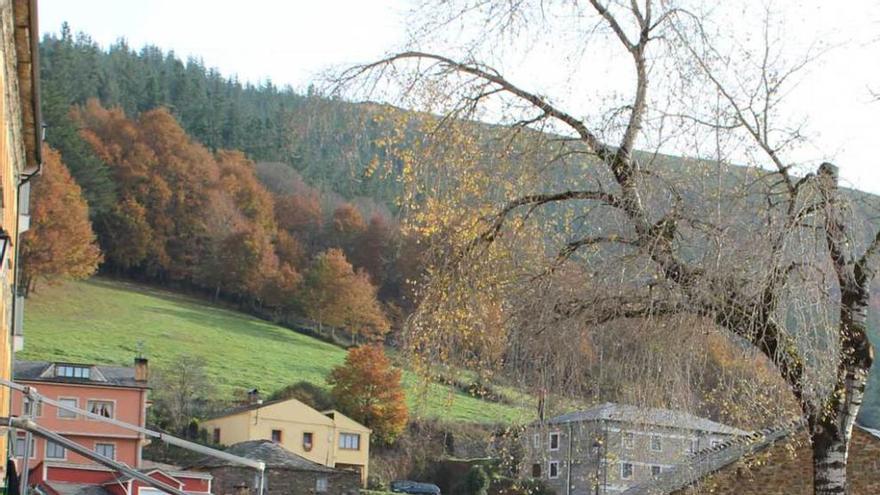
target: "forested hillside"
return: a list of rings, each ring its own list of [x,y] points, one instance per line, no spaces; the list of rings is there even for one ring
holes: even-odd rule
[[[82,190],[106,272],[202,292],[206,297],[223,298],[253,312],[274,317],[286,314],[302,315],[331,326],[348,327],[368,338],[384,336],[413,304],[408,281],[419,277],[419,244],[399,231],[395,201],[402,185],[386,175],[369,173],[377,161],[391,162],[383,143],[391,124],[375,117],[372,106],[329,99],[311,89],[305,96],[267,81],[256,86],[227,77],[193,59],[185,61],[151,46],[135,51],[122,40],[105,50],[83,34],[73,35],[66,25],[59,36],[47,35],[40,46],[47,140]],[[656,165],[681,176],[696,173],[703,164],[661,156]],[[878,390],[872,385],[862,416],[877,418]],[[64,274],[45,272],[32,276],[35,287],[40,279]],[[45,224],[37,217],[30,244]],[[583,366],[603,368],[603,363],[589,362]],[[585,172],[582,181],[595,180]]]
[[[109,171],[100,167],[85,149],[75,143],[75,126],[68,116],[70,105],[84,105],[89,98],[98,98],[105,107],[119,107],[127,116],[136,117],[143,112],[165,105],[191,137],[211,150],[234,149],[242,151],[253,161],[285,162],[301,173],[304,179],[319,190],[336,192],[347,198],[367,196],[391,205],[394,192],[388,182],[364,175],[364,167],[379,151],[374,142],[380,133],[370,118],[358,106],[323,98],[312,92],[306,95],[297,94],[290,87],[280,88],[269,80],[257,86],[226,77],[195,59],[181,60],[173,52],[165,53],[153,46],[135,51],[122,40],[105,50],[83,33],[74,36],[65,24],[60,36],[46,35],[41,44],[41,53],[44,117],[48,127],[48,143],[62,152],[75,177],[83,187],[93,209],[99,212],[109,207],[108,197],[114,195]]]

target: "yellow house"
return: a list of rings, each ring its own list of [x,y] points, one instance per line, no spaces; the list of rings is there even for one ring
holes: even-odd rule
[[[202,424],[216,444],[230,445],[249,440],[267,439],[278,443],[286,449],[310,460],[330,467],[355,470],[360,473],[362,484],[366,484],[368,474],[370,429],[334,410],[320,412],[295,399],[260,402],[238,407],[206,420]]]
[[[16,256],[20,242],[19,234],[27,230],[29,223],[28,209],[29,181],[40,171],[42,130],[39,100],[38,34],[36,0],[0,0],[0,114],[0,377],[7,380],[11,378],[12,352],[23,344],[21,330],[23,300],[17,297],[15,289],[18,266]],[[6,431],[0,428],[0,475],[6,478]],[[0,416],[9,416],[10,393],[6,387],[0,387]]]

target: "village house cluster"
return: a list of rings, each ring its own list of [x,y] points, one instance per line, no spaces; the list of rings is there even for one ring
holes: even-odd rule
[[[144,434],[119,426],[114,421],[145,429],[148,405],[148,360],[136,357],[133,367],[100,366],[89,364],[15,361],[14,379],[17,384],[38,390],[42,400],[36,403],[19,390],[12,394],[12,414],[33,419],[42,426],[108,459],[122,463],[188,494],[267,494],[354,493],[365,484],[368,471],[370,430],[336,411],[319,412],[294,399],[262,403],[254,391],[251,403],[228,411],[206,422],[216,444],[226,444],[228,453],[266,463],[267,472],[261,483],[252,469],[209,456],[183,467],[151,462],[143,459],[142,449],[149,440]],[[161,491],[74,452],[64,445],[47,438],[28,437],[24,431],[17,431],[13,452],[21,472],[26,464],[29,474],[28,485],[47,495],[155,495]],[[71,410],[81,409],[101,418],[90,418]],[[54,407],[48,402],[56,402],[68,408]]]

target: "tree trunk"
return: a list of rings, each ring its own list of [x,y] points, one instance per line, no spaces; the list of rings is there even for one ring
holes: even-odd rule
[[[854,423],[862,404],[869,371],[873,361],[873,350],[867,337],[867,321],[870,290],[859,282],[843,288],[841,298],[841,319],[840,324],[841,354],[836,388],[821,418],[811,422],[811,439],[813,451],[814,481],[814,494],[846,494],[847,482],[846,470],[849,444]]]
[[[853,423],[861,405],[866,380],[862,379],[858,393],[847,394],[848,400],[840,401],[836,411],[831,411],[812,425],[810,439],[813,449],[813,494],[818,495],[842,495],[846,493],[846,466]]]
[[[847,490],[847,456],[853,425],[862,404],[869,371],[873,362],[873,349],[868,338],[868,310],[871,296],[870,287],[874,273],[868,265],[873,252],[880,241],[880,233],[860,259],[854,259],[850,253],[851,247],[847,225],[839,208],[837,166],[823,162],[818,171],[819,183],[826,211],[825,232],[828,251],[836,273],[840,291],[840,319],[838,331],[840,346],[838,359],[836,383],[833,392],[819,411],[810,415],[811,439],[813,451],[814,481],[814,491],[815,495],[834,494],[845,494]]]

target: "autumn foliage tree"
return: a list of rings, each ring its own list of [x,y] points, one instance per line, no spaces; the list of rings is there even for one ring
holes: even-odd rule
[[[376,439],[391,444],[400,434],[407,424],[408,412],[401,380],[402,374],[399,369],[393,367],[380,344],[372,344],[353,348],[349,351],[344,364],[333,369],[328,379],[332,387],[332,395],[337,406],[342,412],[372,429]]]
[[[311,267],[305,276],[300,300],[306,315],[323,325],[348,328],[356,335],[371,339],[378,339],[389,330],[389,324],[376,296],[376,289],[370,282],[368,275],[362,270],[355,271],[340,249],[332,248],[318,255],[314,260]]]
[[[30,230],[24,235],[21,253],[23,260],[21,284],[26,294],[34,290],[38,278],[51,282],[61,279],[81,279],[93,275],[102,259],[88,216],[88,207],[78,186],[63,163],[60,154],[44,146],[43,174],[33,179],[32,192],[33,201],[31,210],[32,222]]]

